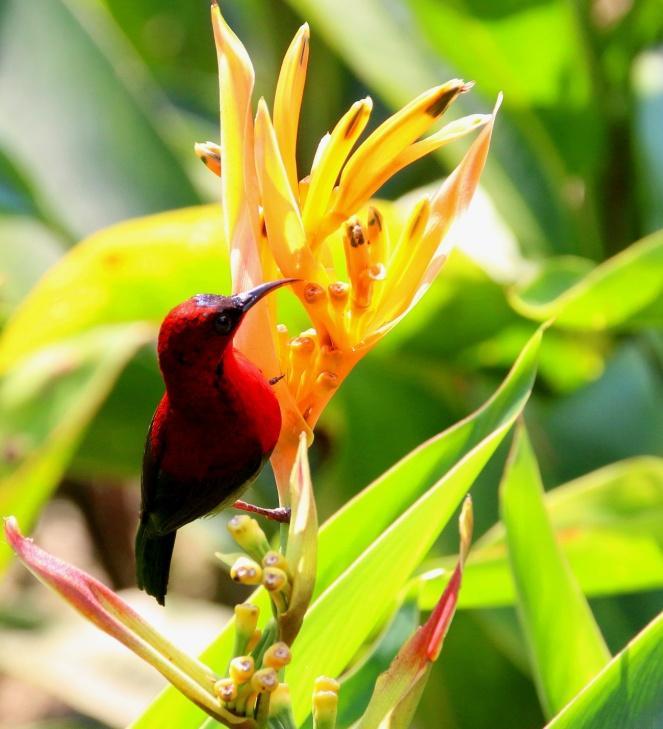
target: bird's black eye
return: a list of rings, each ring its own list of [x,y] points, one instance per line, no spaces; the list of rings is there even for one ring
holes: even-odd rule
[[[225,313],[217,315],[214,321],[214,327],[216,332],[222,335],[226,335],[230,333],[233,327],[233,322],[232,317]]]

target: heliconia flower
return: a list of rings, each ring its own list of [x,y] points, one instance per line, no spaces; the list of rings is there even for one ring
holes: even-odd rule
[[[225,232],[230,245],[233,286],[235,292],[281,276],[301,279],[292,287],[310,317],[312,328],[297,335],[276,324],[274,300],[252,310],[236,344],[271,377],[285,375],[276,388],[284,418],[282,436],[272,461],[283,498],[295,454],[299,432],[311,432],[327,402],[356,363],[416,304],[437,275],[448,253],[444,241],[452,224],[469,206],[485,162],[498,103],[491,115],[474,114],[451,122],[426,138],[421,139],[459,95],[468,92],[472,85],[456,79],[424,92],[376,128],[364,141],[358,144],[373,108],[370,97],[357,101],[319,143],[310,172],[301,174],[296,165],[296,141],[309,52],[309,26],[302,25],[287,51],[280,72],[271,115],[264,99],[260,99],[254,121],[251,102],[255,74],[246,50],[213,3],[212,17],[219,67],[221,115],[221,144],[198,144],[196,151],[208,167],[221,176]],[[480,128],[480,133],[454,171],[435,193],[416,202],[404,226],[373,196],[390,177],[423,156]]]
[[[430,617],[401,648],[388,669],[378,679],[367,709],[356,725],[356,729],[408,729],[422,693],[428,679],[433,662],[438,658],[456,608],[464,566],[470,547],[473,528],[473,514],[470,496],[465,499],[459,520],[460,536],[459,559],[451,578]]]
[[[21,561],[40,581],[53,590],[94,625],[123,644],[141,658],[150,664],[181,692],[211,716],[225,725],[239,729],[255,729],[256,725],[253,720],[236,716],[223,707],[215,689],[219,677],[208,667],[179,649],[146,622],[126,603],[116,594],[93,577],[43,550],[30,539],[23,536],[14,517],[7,517],[4,524],[5,535],[9,544]]]

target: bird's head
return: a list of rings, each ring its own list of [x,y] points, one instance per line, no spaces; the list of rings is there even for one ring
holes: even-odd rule
[[[216,361],[218,357],[232,341],[246,313],[267,294],[286,284],[294,283],[298,279],[282,279],[259,285],[248,291],[230,296],[210,294],[199,294],[188,299],[171,310],[162,323],[159,334],[158,345],[159,360],[164,374],[200,365],[212,359]]]

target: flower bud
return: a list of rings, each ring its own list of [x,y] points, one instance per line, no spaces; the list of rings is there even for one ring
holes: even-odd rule
[[[288,585],[288,578],[286,573],[281,569],[273,567],[268,567],[263,570],[262,579],[262,583],[265,587],[265,588],[271,592],[284,590]]]
[[[283,554],[275,550],[271,550],[265,554],[262,560],[262,564],[264,568],[277,568],[282,570],[287,573],[289,573],[288,562]]]
[[[292,655],[288,645],[282,642],[277,642],[268,648],[263,657],[263,666],[271,667],[277,670],[282,668],[291,662]]]
[[[260,561],[269,550],[269,543],[265,534],[255,519],[247,515],[236,515],[228,522],[227,526],[228,530],[233,538],[242,549],[254,560]]]
[[[338,706],[338,699],[339,683],[331,678],[323,677],[319,677],[315,682],[312,704],[313,724],[315,729],[334,729],[336,722]]]
[[[237,686],[231,678],[223,678],[216,682],[214,686],[214,691],[221,701],[228,702],[234,701],[237,697]]]
[[[329,677],[321,676],[316,678],[314,684],[314,692],[327,691],[331,691],[337,693],[337,695],[340,690],[340,683],[334,679]]]
[[[234,610],[236,630],[248,636],[252,636],[256,628],[259,615],[259,608],[251,603],[243,603],[235,606]]]
[[[270,667],[259,669],[254,673],[251,679],[251,688],[258,693],[262,693],[266,692],[270,693],[276,690],[279,685],[279,681],[277,673],[274,668]]]
[[[254,673],[255,666],[253,656],[240,656],[232,659],[229,668],[229,673],[231,678],[236,685],[241,685],[247,682]]]
[[[240,557],[234,564],[230,571],[230,575],[233,580],[241,584],[250,585],[257,585],[261,583],[263,576],[263,572],[261,566],[256,562],[246,557]]]

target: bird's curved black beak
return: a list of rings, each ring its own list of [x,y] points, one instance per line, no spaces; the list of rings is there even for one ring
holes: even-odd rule
[[[248,291],[236,295],[235,298],[238,302],[243,313],[245,313],[261,299],[272,291],[282,286],[298,282],[300,279],[290,278],[286,278],[261,284]]]

